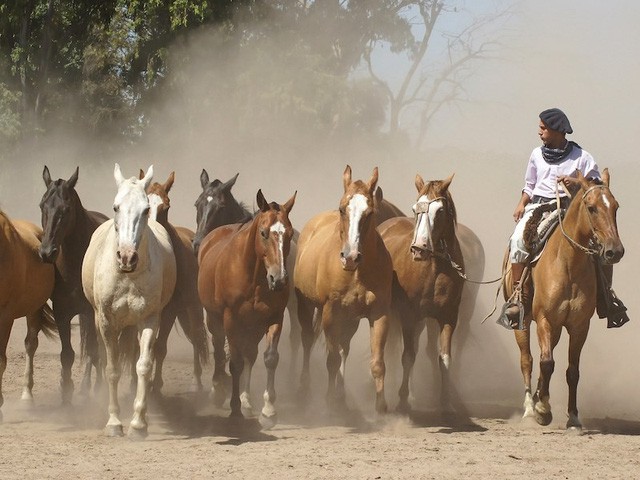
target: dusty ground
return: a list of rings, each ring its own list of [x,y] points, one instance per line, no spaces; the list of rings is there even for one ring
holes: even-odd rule
[[[171,347],[165,371],[165,396],[150,405],[150,436],[139,444],[124,438],[106,438],[102,430],[107,418],[104,395],[75,396],[73,408],[61,408],[57,390],[59,369],[57,340],[42,339],[36,360],[35,400],[32,406],[20,400],[24,354],[22,344],[24,321],[19,319],[14,327],[4,385],[4,421],[0,428],[0,478],[5,480],[22,478],[131,478],[272,478],[277,475],[298,478],[513,478],[525,475],[530,478],[632,478],[640,468],[640,421],[605,418],[582,418],[586,428],[580,437],[563,432],[563,407],[555,405],[556,418],[548,428],[521,422],[516,409],[495,404],[467,405],[470,415],[461,414],[445,417],[418,407],[410,419],[392,415],[377,419],[372,411],[372,397],[367,380],[362,380],[362,391],[349,391],[350,413],[331,416],[323,403],[324,378],[321,370],[315,372],[314,393],[319,397],[303,410],[296,405],[294,393],[297,374],[283,361],[278,378],[280,423],[271,431],[261,431],[255,418],[233,423],[228,417],[228,404],[220,410],[213,407],[207,396],[192,393],[188,345],[178,333],[172,334]],[[125,429],[131,413],[131,397],[126,394],[128,381],[123,376],[121,401]],[[258,411],[263,385],[259,360],[254,381],[254,405]],[[391,405],[395,402],[395,387],[386,394]],[[205,384],[209,386],[211,367],[205,369]],[[76,361],[75,379],[78,386],[80,370]],[[354,364],[363,356],[356,354]]]

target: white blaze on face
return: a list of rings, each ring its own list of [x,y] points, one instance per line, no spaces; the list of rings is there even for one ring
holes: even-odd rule
[[[275,234],[278,240],[278,250],[280,258],[280,270],[284,275],[285,269],[284,246],[284,236],[286,229],[282,222],[278,221],[271,226],[270,231]]]
[[[350,200],[347,207],[347,211],[349,216],[349,222],[348,241],[350,250],[357,252],[360,238],[360,232],[359,227],[360,221],[368,207],[367,197],[361,194],[355,194]]]
[[[604,204],[607,209],[611,208],[611,205],[603,191],[602,195]]]
[[[421,196],[416,204],[426,204],[428,205],[426,213],[419,215],[416,227],[416,233],[415,237],[418,242],[425,244],[428,249],[433,250],[433,240],[431,234],[434,227],[436,215],[439,210],[443,208],[443,204],[442,200],[430,201],[427,196]]]
[[[150,210],[149,217],[152,219],[157,221],[158,210],[159,206],[163,204],[163,202],[160,196],[156,194],[151,194],[147,197],[149,198]]]
[[[213,197],[211,196],[207,196],[206,199],[207,203],[210,203],[213,199]]]

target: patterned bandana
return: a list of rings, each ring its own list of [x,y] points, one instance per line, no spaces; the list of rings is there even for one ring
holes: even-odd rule
[[[581,148],[578,144],[572,141],[568,141],[564,148],[558,149],[549,148],[543,145],[541,148],[543,157],[546,162],[551,165],[560,163],[570,154],[574,146]]]

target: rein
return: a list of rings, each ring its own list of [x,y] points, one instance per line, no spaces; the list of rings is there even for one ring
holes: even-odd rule
[[[569,236],[564,229],[564,223],[561,215],[559,215],[559,224],[564,237],[574,246],[586,254],[595,256],[600,254],[600,250],[596,250],[592,248],[584,247]],[[560,209],[560,199],[558,185],[561,184],[563,189],[568,197],[572,198],[564,183],[558,182],[556,185],[556,201],[558,209]],[[594,185],[585,191],[580,200],[584,202],[586,195],[595,189],[600,188],[600,189],[609,188],[605,185]],[[590,215],[587,213],[591,230],[595,238],[595,233]]]
[[[433,256],[449,262],[450,265],[464,281],[475,284],[491,284],[502,280],[502,276],[490,281],[478,281],[469,279],[464,272],[461,266],[454,261],[448,251],[446,242],[443,240],[441,241],[442,247],[442,252],[435,250],[426,249]],[[441,200],[446,202],[446,198],[441,196],[427,201],[417,202],[414,208],[416,219],[416,225],[419,216],[429,212],[428,211],[430,204],[436,201]],[[417,235],[417,228],[414,231],[413,243],[415,243]],[[428,233],[430,238],[431,234],[429,222],[427,222]]]

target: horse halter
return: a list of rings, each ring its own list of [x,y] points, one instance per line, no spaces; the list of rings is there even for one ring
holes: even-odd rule
[[[415,216],[415,224],[417,225],[420,218],[423,214],[428,214],[429,208],[431,204],[437,201],[441,201],[446,202],[446,198],[442,196],[439,196],[432,199],[427,200],[423,201],[419,201],[414,205],[413,209]],[[431,226],[430,222],[426,222],[427,234],[427,238],[431,239]],[[416,243],[418,234],[417,227],[414,230],[414,234],[411,245],[413,245]],[[446,245],[443,240],[443,250],[446,250]],[[435,253],[428,249],[424,249],[433,253]]]

